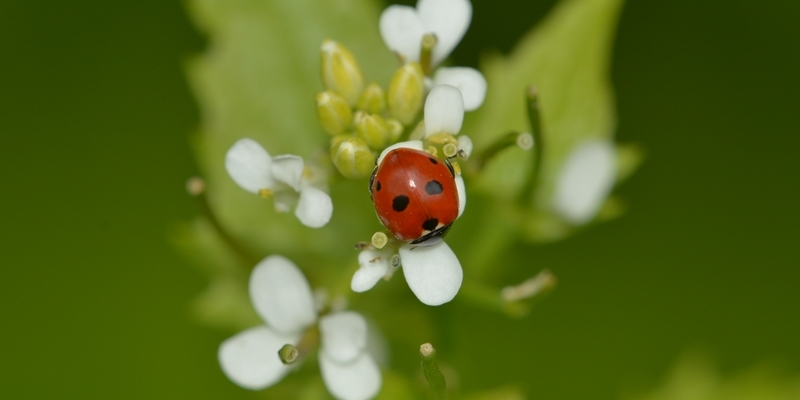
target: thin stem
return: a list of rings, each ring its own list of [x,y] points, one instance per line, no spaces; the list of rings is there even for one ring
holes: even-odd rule
[[[436,359],[436,351],[430,343],[426,343],[420,346],[420,352],[422,363],[423,372],[429,384],[432,398],[438,400],[446,399],[446,384],[445,379],[438,366]]]
[[[204,190],[199,190],[198,192],[192,193],[197,199],[200,206],[202,215],[210,222],[220,237],[239,257],[246,265],[255,266],[259,260],[258,258],[253,255],[232,236],[227,231],[216,217],[209,203]]]
[[[420,64],[422,68],[423,72],[425,76],[430,76],[432,69],[432,52],[434,48],[438,41],[434,34],[430,33],[423,35],[421,46],[420,57]]]
[[[533,169],[530,174],[527,182],[520,194],[519,200],[523,205],[527,205],[533,202],[533,198],[536,192],[538,185],[542,161],[544,144],[541,123],[541,117],[538,92],[535,86],[531,85],[526,89],[526,98],[529,122],[533,139],[533,148],[534,160]]]
[[[487,162],[494,158],[499,152],[510,147],[517,145],[517,140],[520,134],[520,132],[512,131],[499,138],[487,148],[482,151],[481,153],[474,156],[470,159],[469,166],[469,171],[473,173],[478,173],[483,170]]]

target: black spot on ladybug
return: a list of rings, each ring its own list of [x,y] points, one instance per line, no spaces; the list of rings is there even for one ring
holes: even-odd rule
[[[423,223],[422,226],[424,230],[433,231],[437,227],[439,222],[437,218],[430,218]]]
[[[409,203],[409,197],[408,197],[404,195],[399,195],[394,198],[392,202],[392,206],[393,210],[397,212],[401,212],[405,210],[407,207]]]
[[[434,158],[433,157],[429,157],[430,162],[435,165],[438,164],[438,161]]]
[[[380,191],[382,186],[381,187],[381,183],[378,181],[376,184],[375,189],[376,191]]]
[[[430,180],[425,186],[425,190],[427,194],[432,195],[437,195],[442,193],[443,189],[443,187],[441,183],[435,180]]]

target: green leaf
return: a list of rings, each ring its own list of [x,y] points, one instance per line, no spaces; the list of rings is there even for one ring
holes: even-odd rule
[[[252,0],[188,0],[188,7],[195,21],[209,37],[208,49],[187,64],[187,73],[201,110],[200,128],[192,138],[196,155],[207,184],[209,202],[217,217],[233,236],[259,256],[279,251],[292,257],[300,266],[304,261],[321,268],[322,255],[335,258],[329,251],[332,243],[347,242],[339,257],[352,256],[352,246],[362,232],[370,232],[366,223],[349,224],[347,200],[334,198],[333,229],[313,230],[300,224],[292,213],[276,213],[272,201],[258,198],[236,186],[224,170],[224,159],[227,149],[238,139],[249,137],[261,143],[272,155],[295,154],[328,167],[324,161],[330,139],[317,123],[314,96],[323,89],[320,73],[320,49],[323,39],[330,38],[347,46],[358,59],[367,81],[388,82],[396,62],[381,41],[378,30],[378,8],[374,1],[364,0],[313,1],[309,0],[258,1]],[[363,190],[345,193],[346,197],[356,197],[350,193],[367,193]]]
[[[538,90],[542,115],[544,152],[537,205],[544,210],[548,208],[555,178],[567,154],[577,143],[590,138],[612,138],[615,127],[614,105],[609,74],[610,58],[614,31],[622,0],[566,0],[559,4],[542,24],[521,40],[513,52],[507,57],[492,55],[483,59],[482,66],[489,87],[485,103],[479,111],[467,116],[463,132],[473,138],[477,150],[488,145],[508,131],[529,131],[524,91],[532,83]],[[532,162],[531,153],[512,148],[501,155],[488,166],[478,187],[491,193],[502,193],[510,197],[518,193],[527,178]]]

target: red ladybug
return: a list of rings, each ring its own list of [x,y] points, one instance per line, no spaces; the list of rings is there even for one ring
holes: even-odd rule
[[[389,151],[374,171],[370,179],[370,192],[379,219],[399,240],[425,246],[432,245],[440,241],[457,217],[459,209],[459,201],[453,169],[448,160],[441,160],[424,151],[408,148],[398,148]]]

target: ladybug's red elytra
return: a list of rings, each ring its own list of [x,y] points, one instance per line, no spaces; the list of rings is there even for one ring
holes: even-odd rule
[[[453,169],[448,160],[441,160],[424,151],[408,148],[396,148],[388,152],[372,174],[369,188],[378,218],[397,239],[419,245],[426,246],[438,243],[447,232],[458,216],[459,200]]]

